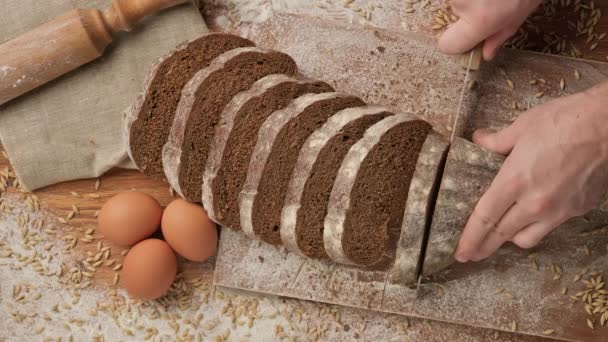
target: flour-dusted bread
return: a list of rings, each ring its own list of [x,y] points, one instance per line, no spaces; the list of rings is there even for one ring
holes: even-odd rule
[[[393,114],[384,108],[376,106],[366,106],[345,109],[338,112],[328,119],[324,125],[309,136],[300,151],[288,185],[284,206],[282,210],[280,232],[282,242],[289,250],[304,256],[315,258],[327,258],[323,242],[323,227],[330,195],[334,182],[342,161],[352,145],[362,138],[366,130],[371,126],[384,118]]]
[[[297,74],[297,67],[293,59],[284,53],[249,47],[233,49],[219,56],[206,68],[199,71],[188,83],[183,89],[167,144],[164,146],[162,155],[164,171],[171,185],[181,196],[190,201],[197,202],[201,201],[203,174],[216,127],[219,122],[222,111],[235,95],[250,88],[257,80],[272,74],[282,74],[293,76]]]
[[[394,251],[400,234],[404,210],[411,179],[414,173],[419,153],[431,128],[430,124],[411,115],[397,114],[385,118],[369,128],[361,139],[351,147],[341,164],[331,192],[324,225],[324,246],[329,257],[339,263],[379,267],[388,267],[394,258]]]
[[[501,167],[505,157],[489,151],[461,138],[457,138],[452,142],[448,155],[435,206],[426,252],[423,269],[423,273],[426,277],[447,267],[454,262],[453,255],[462,231],[474,207],[483,194],[488,188]]]
[[[152,70],[144,84],[143,92],[138,96],[132,108],[126,113],[125,126],[125,132],[129,155],[139,169],[146,174],[158,179],[164,178],[161,156],[162,149],[167,140],[181,94],[182,89],[195,73],[209,65],[213,59],[225,52],[238,47],[255,46],[251,41],[237,36],[220,33],[212,33],[180,46],[173,52],[161,58],[159,62],[153,66]]]
[[[429,226],[434,205],[434,194],[438,188],[441,177],[441,169],[445,160],[449,144],[447,140],[437,133],[431,131],[426,138],[419,155],[415,170],[410,183],[399,242],[397,245],[395,261],[390,271],[390,279],[392,283],[410,285],[415,284],[417,280],[418,264],[426,228]]]
[[[246,182],[239,196],[239,202],[241,218],[241,229],[250,236],[271,244],[280,244],[280,217],[289,180],[300,150],[306,139],[330,117],[337,112],[346,108],[363,106],[364,102],[356,97],[338,93],[323,93],[321,94],[306,94],[293,101],[288,107],[272,114],[264,123],[259,131],[257,142],[248,169]]]
[[[320,93],[334,91],[331,87],[324,82],[309,80],[300,80],[284,75],[269,75],[256,82],[251,88],[236,95],[224,109],[212,143],[210,152],[203,176],[202,202],[211,219],[227,227],[234,229],[240,229],[240,221],[238,201],[238,195],[245,181],[250,158],[256,143],[258,131],[268,116],[277,110],[284,108],[296,98],[307,93]]]

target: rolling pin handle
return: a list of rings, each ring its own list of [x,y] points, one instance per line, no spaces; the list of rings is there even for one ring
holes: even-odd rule
[[[161,10],[188,2],[188,0],[114,0],[111,6],[103,11],[102,14],[103,19],[109,30],[113,33],[122,32],[120,31],[128,32],[132,30],[134,26],[147,16],[155,13]]]
[[[75,9],[0,45],[0,66],[4,66],[0,73],[0,106],[11,100],[101,56],[106,48],[112,41],[113,34],[123,31],[129,31],[142,19],[161,10],[188,2],[188,0],[114,0],[109,8],[102,11],[95,9]]]

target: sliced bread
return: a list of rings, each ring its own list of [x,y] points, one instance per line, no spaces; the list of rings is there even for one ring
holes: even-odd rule
[[[369,128],[361,139],[350,148],[340,167],[331,192],[324,225],[324,243],[325,249],[330,258],[338,263],[379,267],[388,267],[394,258],[394,253],[401,229],[405,204],[408,196],[408,191],[421,148],[431,128],[429,124],[410,115],[399,114],[387,117]]]
[[[412,285],[416,283],[421,254],[425,233],[431,221],[436,191],[438,188],[441,176],[441,170],[444,164],[449,144],[441,135],[435,132],[430,132],[426,138],[419,155],[415,170],[410,183],[399,242],[396,251],[395,261],[390,273],[390,281],[396,284]]]
[[[352,145],[362,138],[366,130],[375,123],[392,114],[382,107],[371,106],[344,109],[332,116],[324,125],[309,136],[299,153],[287,190],[284,207],[282,208],[280,233],[283,244],[291,251],[304,256],[315,258],[327,258],[323,243],[323,226],[330,194],[339,168],[343,159]]]
[[[275,74],[296,75],[297,67],[292,58],[283,53],[250,47],[233,49],[219,56],[206,68],[199,71],[188,83],[183,89],[182,94],[168,140],[163,149],[162,157],[165,174],[172,187],[184,198],[193,202],[201,202],[203,174],[216,127],[219,122],[222,111],[235,95],[242,91],[249,89],[256,81],[268,75]]]
[[[256,145],[248,169],[247,180],[239,196],[239,203],[241,218],[241,228],[246,234],[271,244],[280,244],[280,217],[289,180],[300,150],[306,139],[330,117],[337,112],[346,108],[363,106],[364,102],[357,97],[336,93],[324,93],[320,94],[306,94],[293,101],[288,107],[272,114],[264,123],[259,131]]]
[[[223,53],[232,49],[241,47],[254,46],[251,41],[237,36],[220,33],[212,33],[180,46],[173,52],[161,58],[159,62],[154,65],[144,85],[143,91],[137,98],[131,109],[126,113],[125,124],[125,132],[129,155],[139,169],[146,174],[158,179],[164,179],[161,157],[162,149],[167,140],[181,94],[182,89],[197,71],[208,66],[212,60]]]
[[[240,222],[238,202],[238,195],[246,178],[246,173],[251,155],[257,140],[257,134],[260,127],[269,115],[275,111],[285,107],[294,99],[306,93],[319,93],[333,91],[331,87],[324,82],[308,80],[300,80],[284,75],[269,75],[257,81],[251,88],[236,95],[224,109],[212,143],[208,159],[203,176],[202,200],[207,213],[212,220],[232,229],[240,229]]]
[[[453,256],[463,229],[478,200],[489,187],[504,162],[505,157],[484,149],[473,143],[457,137],[452,143],[449,150],[434,209],[433,217],[428,239],[423,269],[424,276],[429,276],[447,267],[455,261]]]

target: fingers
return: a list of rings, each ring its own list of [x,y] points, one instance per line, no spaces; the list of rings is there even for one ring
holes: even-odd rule
[[[473,137],[473,142],[493,152],[505,155],[509,154],[513,149],[520,138],[528,131],[535,130],[535,120],[543,113],[548,111],[547,106],[554,106],[555,100],[532,108],[520,114],[514,122],[499,131],[488,129],[479,129],[474,132]]]
[[[473,137],[473,142],[491,151],[505,155],[509,154],[514,147],[521,133],[519,126],[514,123],[497,132],[489,129],[479,129],[474,132]]]
[[[479,250],[470,260],[479,261],[488,257],[498,250],[505,242],[509,240],[520,231],[535,222],[535,218],[524,205],[515,203],[500,220],[496,227],[488,233]]]
[[[473,48],[486,38],[487,34],[488,33],[475,27],[465,20],[461,18],[446,30],[440,38],[438,43],[438,47],[441,52],[447,54],[459,54],[467,52]]]
[[[545,236],[550,232],[552,228],[550,226],[546,221],[535,223],[525,228],[519,232],[514,236],[511,239],[512,242],[521,248],[527,249],[535,247],[542,239]]]
[[[456,0],[450,0],[451,11],[460,18],[457,22],[450,26],[440,39],[439,46],[440,51],[447,54],[461,54],[470,50],[482,41],[486,41],[484,49],[484,59],[491,60],[500,46],[511,36],[524,21],[527,16],[537,7],[541,0],[527,1],[494,1],[490,7],[486,1]]]
[[[545,220],[530,225],[520,231],[515,235],[511,239],[512,242],[521,248],[528,249],[536,246],[541,240],[561,223],[551,223],[551,221]]]
[[[482,243],[486,238],[489,232],[495,229],[496,225],[507,211],[515,202],[520,190],[519,187],[510,184],[509,179],[505,174],[507,168],[503,167],[486,192],[481,198],[477,204],[464,229],[458,245],[455,257],[459,262],[466,262],[476,255]]]
[[[497,51],[502,47],[506,40],[510,38],[516,31],[511,28],[506,28],[491,36],[485,39],[483,47],[483,54],[484,60],[489,61],[493,59],[496,55]]]
[[[475,3],[469,0],[451,0],[450,2],[450,6],[452,10],[452,12],[458,16],[459,17],[461,17],[466,13],[470,12],[472,8],[474,8]]]

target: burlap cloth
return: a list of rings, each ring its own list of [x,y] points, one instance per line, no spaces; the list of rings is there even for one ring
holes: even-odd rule
[[[161,56],[173,49],[179,43],[193,39],[207,32],[207,28],[197,8],[189,4],[173,8],[146,19],[132,32],[119,35],[108,49],[102,58],[84,66],[34,91],[0,107],[0,139],[22,185],[31,190],[67,180],[96,177],[116,166],[129,168],[133,166],[128,158],[122,132],[122,114],[133,102],[151,65]],[[74,8],[104,8],[110,4],[111,0],[12,0],[3,2],[3,8],[0,12],[0,42],[4,42]]]

